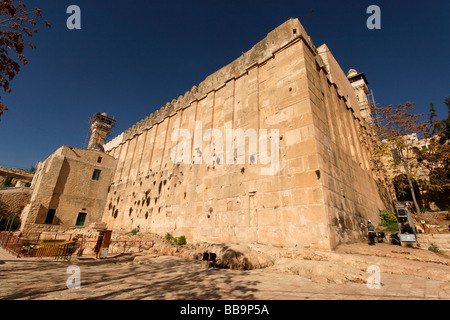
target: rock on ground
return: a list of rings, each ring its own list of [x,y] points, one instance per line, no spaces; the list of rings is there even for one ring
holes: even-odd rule
[[[136,263],[151,263],[151,259],[158,256],[177,256],[192,260],[201,261],[204,252],[213,253],[217,255],[216,267],[243,270],[260,269],[264,272],[273,272],[298,275],[320,283],[330,283],[341,284],[349,282],[358,283],[365,283],[367,279],[369,266],[377,266],[382,273],[405,275],[411,275],[428,279],[450,282],[450,260],[448,256],[429,251],[397,246],[386,243],[369,246],[365,243],[344,244],[331,251],[319,250],[280,248],[267,245],[255,244],[246,245],[236,244],[191,243],[181,246],[172,245],[159,236],[148,234],[140,234],[133,236],[128,235],[128,240],[153,239],[153,246],[134,259]],[[120,236],[122,240],[126,236]]]

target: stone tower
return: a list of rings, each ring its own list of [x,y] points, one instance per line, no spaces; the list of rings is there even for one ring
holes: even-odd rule
[[[89,149],[100,151],[104,151],[103,146],[105,142],[107,135],[113,126],[116,121],[112,118],[108,117],[106,113],[97,113],[92,116],[90,120],[91,128],[91,134],[88,146],[88,150]]]
[[[367,96],[369,92],[368,87],[368,82],[364,74],[365,73],[359,73],[354,69],[350,69],[347,75],[348,79],[352,86],[355,92],[362,117],[368,122],[371,122],[371,115],[369,102]]]

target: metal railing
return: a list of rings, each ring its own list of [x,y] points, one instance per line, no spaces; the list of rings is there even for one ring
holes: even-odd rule
[[[22,251],[23,242],[23,238],[18,237],[14,235],[10,232],[3,232],[1,233],[0,234],[0,247],[4,249],[17,257],[20,257],[21,249]]]
[[[0,247],[19,258],[20,256],[33,257],[52,257],[67,256],[67,248],[63,250],[62,246],[70,242],[70,251],[78,256],[87,255],[94,255],[97,240],[87,240],[83,238],[75,238],[71,235],[63,234],[56,234],[50,239],[42,239],[41,234],[29,234],[17,236],[10,232],[0,232]],[[153,247],[154,242],[150,240],[112,240],[108,250],[108,254],[118,254],[130,252],[135,253],[147,248]]]

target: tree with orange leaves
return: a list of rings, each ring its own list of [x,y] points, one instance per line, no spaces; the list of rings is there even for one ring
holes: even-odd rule
[[[372,157],[374,168],[383,172],[392,178],[399,174],[405,175],[406,186],[399,186],[409,188],[416,212],[421,212],[416,197],[415,184],[421,186],[422,191],[436,191],[441,192],[449,189],[450,183],[448,174],[450,154],[450,143],[445,138],[446,131],[441,128],[441,122],[436,120],[436,114],[432,104],[428,116],[413,113],[415,103],[407,102],[396,107],[390,106],[383,108],[372,106],[373,125],[376,132]],[[396,181],[401,183],[401,179]]]
[[[416,149],[418,161],[429,171],[429,179],[422,181],[422,185],[421,188],[425,190],[430,194],[437,195],[441,194],[443,198],[447,198],[446,205],[449,206],[448,196],[450,189],[450,105],[450,97],[446,98],[445,103],[449,111],[449,114],[447,118],[440,121],[436,119],[436,111],[432,102],[430,103],[429,124],[424,132],[424,136],[428,143],[428,147],[423,149]]]
[[[27,38],[31,38],[37,31],[37,25],[41,23],[42,15],[41,10],[37,8],[28,11],[25,4],[21,1],[9,0],[3,0],[0,4],[0,86],[6,92],[11,92],[10,83],[19,72],[22,66],[26,65],[28,61],[24,55],[24,51],[26,47],[34,49],[35,45],[26,41]],[[0,116],[8,109],[2,102],[0,97]],[[42,22],[47,28],[51,25],[46,21]]]
[[[413,183],[417,178],[417,171],[419,164],[417,160],[416,151],[418,138],[426,129],[428,124],[427,120],[421,120],[422,114],[415,114],[411,112],[414,108],[413,103],[407,102],[405,105],[401,104],[396,107],[390,106],[383,108],[372,106],[372,110],[373,124],[377,133],[375,147],[373,155],[378,161],[379,166],[383,167],[391,171],[391,175],[398,174],[405,174],[414,204],[416,211],[420,212]]]

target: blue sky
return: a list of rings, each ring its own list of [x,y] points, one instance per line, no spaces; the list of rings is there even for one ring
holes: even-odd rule
[[[41,8],[45,19],[53,25],[51,29],[41,28],[31,41],[38,47],[25,53],[30,62],[11,83],[12,93],[0,95],[9,109],[2,117],[0,124],[0,166],[28,169],[47,157],[62,145],[83,147],[87,136],[89,116],[97,112],[106,112],[118,121],[111,135],[117,135],[199,83],[212,73],[231,62],[264,38],[266,34],[290,18],[297,18],[304,24],[310,10],[314,9],[305,27],[316,46],[326,43],[346,73],[351,67],[365,73],[379,106],[395,105],[409,101],[415,102],[417,112],[428,112],[429,102],[433,102],[441,119],[448,115],[443,101],[450,93],[450,26],[449,22],[450,0],[434,1],[299,1],[216,1],[85,0],[23,0],[30,6]],[[376,3],[381,9],[381,30],[370,30],[366,27],[367,7]],[[66,28],[67,7],[74,4],[81,8],[81,30],[70,30]]]

